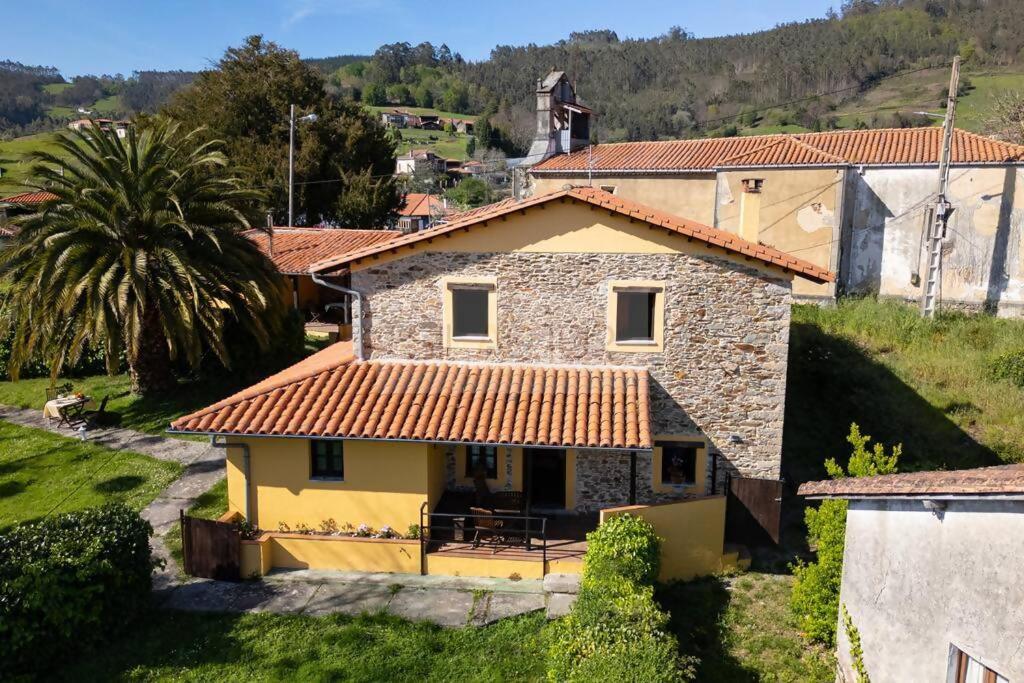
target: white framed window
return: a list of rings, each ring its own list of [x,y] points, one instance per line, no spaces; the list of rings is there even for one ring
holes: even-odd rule
[[[663,350],[664,336],[665,284],[659,281],[641,281],[613,281],[609,283],[608,318],[608,335],[607,350],[627,352],[659,352]]]
[[[497,343],[497,287],[495,278],[444,278],[442,282],[444,307],[443,316],[445,347],[458,348],[495,348]]]

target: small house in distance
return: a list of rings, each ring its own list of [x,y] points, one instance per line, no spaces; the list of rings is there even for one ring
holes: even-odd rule
[[[396,175],[412,175],[418,172],[429,172],[438,174],[447,172],[447,160],[429,150],[415,149],[396,157]]]
[[[405,203],[399,211],[397,226],[402,232],[413,232],[424,229],[441,219],[449,212],[446,200],[442,197],[435,195],[419,193],[410,193],[405,196]]]
[[[6,197],[0,198],[0,238],[12,237],[15,233],[15,229],[10,224],[10,219],[18,215],[35,211],[46,202],[56,200],[57,196],[50,192],[44,191],[29,191]]]
[[[863,663],[872,681],[930,681],[1003,683],[1024,680],[1024,584],[1021,580],[1021,559],[1024,555],[1024,464],[953,471],[933,471],[803,483],[798,492],[812,499],[849,499],[840,603],[859,632]],[[839,680],[856,681],[849,637],[841,615],[838,636]]]

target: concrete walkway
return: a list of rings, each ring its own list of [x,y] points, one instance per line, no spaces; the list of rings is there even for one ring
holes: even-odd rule
[[[105,428],[87,431],[87,441],[116,451],[130,451],[147,455],[156,459],[177,462],[185,467],[182,475],[161,492],[140,514],[152,524],[155,532],[151,542],[154,555],[165,560],[167,566],[154,573],[154,590],[167,590],[178,583],[179,571],[162,538],[179,518],[179,510],[191,507],[198,497],[225,476],[224,451],[200,442],[159,436],[122,428]],[[41,410],[23,409],[0,405],[0,419],[22,426],[45,430],[71,438],[78,438],[78,432],[64,427],[60,427],[44,418]]]
[[[574,601],[578,582],[574,577],[550,574],[547,581],[395,574],[382,574],[304,570],[276,570],[259,581],[227,582],[202,580],[185,583],[170,592],[163,606],[170,609],[243,613],[269,612],[276,613],[299,613],[314,616],[338,613],[356,616],[363,613],[386,613],[413,621],[426,621],[446,627],[483,626],[504,618],[544,610],[550,618],[564,616]],[[552,588],[571,592],[548,592]]]
[[[413,621],[428,621],[445,627],[480,626],[508,617],[544,610],[550,619],[566,615],[575,601],[579,580],[577,575],[550,574],[543,580],[512,581],[508,579],[306,570],[278,570],[257,581],[228,582],[199,579],[183,579],[162,538],[179,519],[179,510],[189,508],[225,474],[224,451],[204,443],[147,434],[121,428],[89,430],[86,441],[118,451],[131,451],[182,464],[186,469],[141,512],[156,531],[151,541],[154,555],[165,560],[165,568],[154,573],[153,587],[156,600],[165,608],[194,611],[300,613],[309,615],[387,613]],[[78,432],[49,423],[40,411],[0,405],[0,420],[76,438]]]

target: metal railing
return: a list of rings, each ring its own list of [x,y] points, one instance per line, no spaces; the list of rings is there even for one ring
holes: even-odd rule
[[[472,512],[458,513],[438,513],[428,511],[428,502],[424,501],[420,509],[420,563],[421,575],[426,575],[426,556],[431,549],[431,545],[439,546],[448,543],[476,544],[479,533],[490,538],[486,544],[499,544],[503,539],[508,547],[514,547],[519,541],[508,543],[509,539],[522,539],[522,544],[527,551],[533,551],[539,540],[542,557],[542,575],[547,573],[547,519],[543,517],[515,514],[488,514],[487,519],[497,523],[491,526],[480,526]],[[450,520],[450,524],[438,523],[438,521]]]

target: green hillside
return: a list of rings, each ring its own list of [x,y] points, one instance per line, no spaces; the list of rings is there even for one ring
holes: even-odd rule
[[[0,176],[0,197],[24,191],[23,183],[29,172],[29,165],[22,161],[23,156],[31,152],[40,150],[57,151],[53,146],[53,133],[44,133],[36,135],[27,136],[8,141],[0,141],[0,168],[3,172]]]

